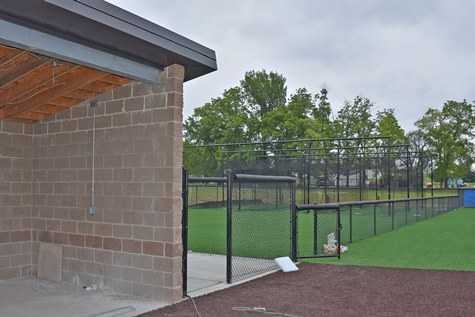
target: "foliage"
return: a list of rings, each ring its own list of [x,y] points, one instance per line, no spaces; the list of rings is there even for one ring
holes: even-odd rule
[[[475,107],[465,100],[461,102],[448,101],[444,104],[441,110],[430,108],[421,119],[418,120],[415,124],[418,128],[428,148],[435,156],[435,161],[434,178],[447,186],[447,180],[450,176],[456,178],[465,176],[470,170],[471,166],[475,161],[473,157],[475,148],[473,143],[475,118]]]

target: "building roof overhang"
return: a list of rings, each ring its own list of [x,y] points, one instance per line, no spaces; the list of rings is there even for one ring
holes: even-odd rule
[[[185,81],[204,75],[217,69],[216,58],[214,51],[175,33],[106,2],[101,0],[24,0],[20,1],[0,0],[0,94],[0,119],[9,119],[25,121],[36,121],[74,105],[95,95],[122,85],[131,80],[135,80],[147,83],[156,83],[162,70],[169,65],[178,64],[183,65],[185,70]]]

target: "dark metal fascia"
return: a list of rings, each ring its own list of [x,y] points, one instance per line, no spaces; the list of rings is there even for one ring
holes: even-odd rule
[[[146,65],[162,68],[175,63],[183,65],[185,69],[185,81],[204,75],[217,69],[216,57],[214,51],[175,33],[117,7],[102,1],[72,0],[24,0],[20,1],[0,0],[0,15],[4,19],[28,26],[51,34],[140,62]]]

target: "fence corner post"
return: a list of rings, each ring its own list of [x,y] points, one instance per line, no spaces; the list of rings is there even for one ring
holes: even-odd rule
[[[227,178],[227,240],[226,263],[226,282],[231,285],[232,279],[232,173],[230,169],[228,169],[226,174]]]

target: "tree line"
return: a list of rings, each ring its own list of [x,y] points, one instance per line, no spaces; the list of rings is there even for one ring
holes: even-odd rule
[[[446,101],[441,109],[429,108],[421,118],[415,121],[414,130],[406,131],[400,126],[393,107],[375,111],[375,103],[365,96],[358,95],[352,100],[346,100],[340,110],[334,113],[328,97],[328,89],[322,88],[314,95],[305,88],[300,88],[288,97],[286,79],[283,75],[272,71],[261,70],[246,72],[239,85],[225,90],[220,97],[214,98],[203,106],[195,108],[193,114],[184,122],[184,145],[197,145],[260,142],[269,142],[289,140],[336,138],[375,137],[387,136],[391,138],[391,143],[395,145],[408,144],[411,151],[434,155],[434,179],[446,185],[448,177],[456,178],[460,177],[469,178],[474,175],[472,168],[474,161],[474,138],[475,110],[474,105],[466,101]]]

